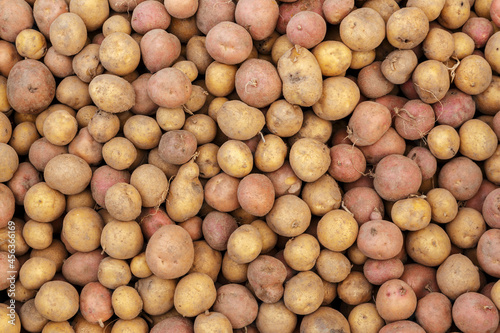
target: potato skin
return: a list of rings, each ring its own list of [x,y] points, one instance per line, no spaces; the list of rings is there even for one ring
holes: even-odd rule
[[[124,79],[116,75],[110,74],[100,74],[91,80],[89,86],[89,92],[92,99],[96,106],[97,106],[102,110],[112,113],[118,113],[126,111],[132,108],[135,103],[135,93],[134,89],[130,83]]]
[[[277,66],[279,76],[283,82],[283,95],[287,102],[301,106],[309,107],[318,102],[322,95],[323,85],[321,69],[318,62],[312,53],[309,50],[297,45],[287,51],[279,58]]]
[[[157,276],[163,279],[175,279],[187,273],[191,267],[194,260],[194,249],[193,242],[188,232],[180,226],[174,225],[165,225],[156,231],[148,242],[146,249],[146,260],[152,272]]]
[[[276,27],[279,16],[279,6],[275,1],[269,0],[243,0],[237,2],[234,14],[236,23],[244,27],[248,27],[249,32],[253,40],[258,41],[264,40],[272,34]]]
[[[251,323],[256,319],[258,312],[258,304],[251,292],[247,288],[242,285],[229,283],[222,286],[217,289],[217,298],[213,307],[214,311],[224,314],[230,321],[233,329],[243,328]]]
[[[460,330],[464,332],[476,330],[486,332],[494,332],[497,328],[499,324],[499,314],[497,309],[493,302],[487,297],[482,294],[475,292],[467,292],[458,297],[455,301],[452,308],[452,317],[455,324]]]

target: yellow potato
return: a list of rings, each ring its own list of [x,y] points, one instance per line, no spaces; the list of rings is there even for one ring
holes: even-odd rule
[[[312,51],[313,54],[316,58],[320,66],[323,76],[342,76],[350,66],[352,58],[352,51],[342,42],[327,40],[329,41],[324,41],[317,45]]]
[[[32,29],[25,29],[20,32],[17,36],[15,41],[17,52],[22,56],[28,58],[37,60],[42,58],[46,54],[47,50],[47,45],[45,37],[42,33],[36,30]]]
[[[332,121],[341,119],[350,115],[360,100],[360,91],[357,85],[350,79],[343,77],[331,77],[333,78],[328,78],[323,81],[323,93],[319,101],[311,107],[317,116],[323,119]]]
[[[143,306],[143,302],[137,290],[132,287],[128,286],[120,286],[114,290],[111,297],[111,301],[114,312],[119,318],[126,320],[130,320],[135,318],[139,315],[142,310]]]
[[[203,273],[195,272],[188,274],[179,280],[175,289],[174,298],[174,304],[175,308],[182,316],[189,317],[194,317],[210,309],[216,300],[217,294],[214,282],[209,276]]]
[[[431,220],[431,204],[423,198],[414,197],[396,201],[392,207],[391,214],[392,221],[402,230],[419,230],[427,226]]]

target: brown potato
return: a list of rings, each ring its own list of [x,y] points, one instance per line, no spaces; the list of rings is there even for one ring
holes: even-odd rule
[[[338,297],[344,302],[350,305],[357,305],[368,302],[372,299],[372,291],[373,287],[368,281],[365,277],[362,272],[355,271],[351,271],[347,277],[341,282],[337,285],[337,289]]]
[[[175,289],[174,298],[174,305],[176,310],[183,316],[192,317],[196,316],[206,311],[211,308],[215,301],[217,296],[217,292],[213,281],[207,274],[196,272],[188,274],[179,280]]]
[[[305,315],[310,314],[319,309],[324,297],[324,292],[322,280],[317,274],[311,271],[303,271],[305,272],[300,272],[286,282],[283,298],[284,304],[289,310],[298,315]]]
[[[307,182],[312,182],[318,180],[328,170],[331,161],[328,147],[315,139],[303,138],[296,141],[292,146],[290,150],[290,164],[293,170],[300,179]]]
[[[454,300],[462,294],[466,292],[474,291],[478,291],[480,287],[480,282],[479,271],[469,258],[461,254],[452,254],[438,267],[436,275],[437,283],[441,292],[452,300]]]
[[[251,292],[245,287],[240,284],[225,284],[217,289],[217,298],[213,308],[214,311],[224,314],[230,321],[233,329],[237,329],[242,328],[252,323],[256,319],[258,312],[258,304]]]
[[[406,249],[408,256],[418,263],[428,266],[436,266],[441,264],[449,255],[451,251],[451,242],[448,235],[446,233],[441,227],[431,222],[428,226],[417,231],[412,231],[407,234],[406,241]]]
[[[299,235],[305,231],[309,227],[311,219],[311,213],[307,204],[300,198],[294,195],[287,194],[276,199],[273,207],[270,212],[266,216],[266,221],[271,229],[279,235],[287,237],[294,237]]]
[[[143,236],[139,224],[134,221],[125,222],[121,221],[113,221],[107,223],[102,230],[101,239],[101,245],[104,251],[110,256],[117,259],[130,259],[139,254],[142,249],[143,243]]]
[[[67,282],[61,281],[49,281],[42,286],[35,297],[35,306],[38,312],[44,317],[52,321],[63,321],[68,320],[74,316],[77,312],[79,307],[79,295],[76,289],[72,285]],[[58,302],[53,303],[54,299]]]
[[[265,123],[265,118],[263,113],[258,109],[238,100],[232,100],[224,103],[217,113],[217,123],[223,133],[227,135],[230,139],[239,140],[246,140],[250,139],[259,133],[262,129]]]
[[[345,45],[347,45],[352,51],[361,51],[363,52],[373,50],[381,44],[385,36],[385,22],[378,12],[371,8],[365,8],[359,8],[352,11],[340,22],[340,36]]]
[[[312,106],[312,108],[316,115],[321,118],[327,120],[338,120],[346,117],[350,115],[360,100],[360,89],[353,81],[347,78],[339,76],[325,79],[323,82],[323,93],[319,101]]]
[[[101,74],[92,79],[89,84],[89,92],[93,102],[101,110],[112,113],[118,113],[126,111],[132,108],[135,103],[135,92],[133,86],[126,80],[114,74]]]
[[[427,60],[417,65],[412,75],[413,84],[418,95],[421,100],[426,103],[434,103],[442,99],[446,94],[449,89],[450,81],[448,70],[444,64],[436,60]]]
[[[384,321],[377,312],[375,304],[371,303],[363,303],[354,307],[351,311],[348,316],[348,321],[350,325],[352,333],[362,333],[360,332],[373,333],[378,332],[383,327],[385,323]]]
[[[85,45],[87,36],[87,28],[85,23],[79,15],[73,12],[66,12],[58,16],[51,24],[49,33],[50,37],[50,41],[55,50],[62,55],[71,56],[80,52]],[[75,6],[77,6],[75,2]]]

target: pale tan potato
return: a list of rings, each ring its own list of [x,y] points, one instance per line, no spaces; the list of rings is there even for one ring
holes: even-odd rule
[[[449,90],[450,82],[449,74],[446,66],[442,63],[436,60],[428,60],[418,64],[412,75],[413,84],[418,95],[423,102],[428,103],[434,103],[440,100],[445,96],[447,91]]]
[[[351,80],[347,78],[339,76],[325,79],[323,82],[323,92],[321,97],[318,102],[311,107],[317,116],[323,119],[332,121],[344,118],[351,114],[358,103],[361,95],[359,87]]]
[[[431,206],[432,220],[438,223],[447,223],[452,221],[456,216],[458,212],[458,203],[457,201],[449,190],[442,188],[436,188],[429,191],[426,195],[426,199]]]
[[[141,56],[140,48],[137,42],[128,34],[124,32],[113,32],[105,37],[100,46],[99,51],[99,59],[102,65],[107,71],[120,76],[124,76],[133,72],[139,64]]]
[[[431,152],[437,159],[446,160],[450,159],[456,155],[459,151],[460,145],[460,137],[458,132],[452,127],[448,125],[437,125],[428,133],[427,138],[428,145]]]
[[[312,52],[300,46],[297,45],[284,53],[279,59],[277,65],[278,73],[283,83],[283,96],[289,103],[307,107],[314,105],[321,97],[322,93],[322,75],[321,68],[318,62]]]
[[[188,317],[194,317],[210,309],[216,300],[217,294],[214,282],[209,276],[203,273],[194,272],[188,274],[179,280],[175,289],[174,296],[174,305],[176,310],[182,315]]]
[[[217,153],[217,162],[223,172],[231,176],[238,178],[242,178],[250,173],[254,164],[251,150],[246,144],[238,140],[229,140],[221,145]]]
[[[207,68],[205,74],[205,81],[207,86],[207,90],[213,95],[219,97],[227,96],[234,90],[235,86],[235,78],[238,67],[235,65],[224,64],[216,61],[213,61]]]
[[[435,223],[431,223],[426,227],[416,231],[411,231],[407,234],[406,241],[406,251],[409,257],[413,259],[415,262],[431,267],[440,265],[449,255],[451,251],[451,242],[448,235],[446,234],[445,230]]]
[[[450,32],[440,28],[431,28],[427,36],[423,42],[423,52],[427,59],[437,60],[443,62],[447,61],[452,56],[455,51],[455,40]]]
[[[432,210],[430,203],[423,198],[413,197],[415,198],[409,198],[396,201],[392,207],[390,214],[393,222],[402,230],[419,230],[427,226],[431,222]]]
[[[234,140],[249,140],[261,131],[265,123],[265,116],[260,110],[241,101],[236,100],[232,100],[224,103],[218,111],[217,114],[217,123],[222,132],[230,138]]]
[[[333,209],[337,209],[341,206],[342,196],[341,190],[335,179],[328,174],[324,174],[316,181],[307,183],[303,186],[301,195],[303,200],[307,203],[313,215],[319,216],[323,216]]]
[[[467,21],[470,16],[471,10],[471,5],[469,1],[453,0],[446,0],[443,8],[437,20],[441,25],[448,29],[457,29],[461,27]]]
[[[265,115],[266,119],[266,126],[272,133],[281,137],[289,137],[295,135],[301,129],[304,119],[304,115],[300,106],[292,104],[283,99],[279,99],[270,105]]]
[[[64,213],[66,202],[65,196],[60,192],[51,188],[43,181],[32,186],[26,193],[24,201],[24,206],[26,214],[32,219],[41,222],[49,222],[53,221],[59,217]]]
[[[324,292],[322,280],[317,274],[311,271],[307,271],[303,272],[300,272],[293,277],[286,283],[283,298],[284,304],[289,310],[298,315],[306,315],[314,312],[320,307],[324,297]]]
[[[122,32],[127,34],[130,35],[132,31],[131,24],[130,20],[121,15],[113,15],[108,18],[104,22],[102,26],[102,32],[105,38],[106,37],[115,32]]]
[[[132,108],[135,103],[135,92],[133,86],[125,79],[113,74],[101,74],[92,79],[89,84],[89,92],[93,102],[101,110],[112,113],[118,113],[126,111]]]
[[[43,134],[47,140],[51,143],[55,145],[62,146],[69,144],[73,140],[77,133],[78,129],[78,124],[75,117],[65,110],[56,110],[49,114],[43,123]]]
[[[352,265],[348,258],[340,252],[333,251],[326,249],[322,249],[317,259],[316,264],[316,269],[319,276],[324,280],[328,282],[334,283],[338,283],[344,280],[349,275],[351,271]]]
[[[47,164],[44,170],[44,179],[48,186],[66,195],[71,195],[80,193],[89,185],[92,177],[92,170],[86,161],[76,155],[70,154],[61,154],[52,158]]]
[[[42,286],[35,297],[35,306],[38,312],[44,317],[52,321],[63,321],[68,320],[76,314],[79,308],[79,295],[77,289],[67,282],[61,281],[49,281]]]
[[[22,233],[24,238],[26,242],[31,248],[41,250],[46,248],[50,246],[52,242],[53,238],[53,228],[52,224],[39,222],[32,220],[30,220],[25,223]]]
[[[286,194],[276,199],[273,207],[270,212],[266,216],[266,221],[272,230],[279,235],[287,237],[293,237],[302,234],[309,226],[311,222],[311,213],[307,203],[297,196],[290,194]]]
[[[460,153],[465,156],[470,158],[475,161],[482,161],[487,159],[493,155],[496,150],[498,143],[498,138],[490,126],[486,123],[477,119],[472,119],[465,122],[459,129],[460,143]]]
[[[104,222],[100,215],[93,209],[88,207],[77,207],[66,214],[64,218],[62,230],[62,236],[65,240],[74,250],[82,252],[89,252],[97,249],[100,245],[101,234],[104,226]]]
[[[359,8],[350,12],[340,23],[340,35],[342,42],[348,46],[351,50],[364,52],[372,50],[379,46],[382,42],[385,36],[385,22],[381,15],[378,12],[371,8]]]
[[[116,289],[121,286],[126,286],[130,281],[132,277],[131,274],[131,270],[128,264],[125,260],[117,259],[110,257],[106,257],[100,261],[98,268],[97,277],[98,281],[107,288],[112,289]]]
[[[316,58],[320,66],[323,76],[343,76],[351,64],[352,58],[352,51],[342,42],[330,40],[325,40],[313,48],[312,53]]]
[[[31,146],[34,142],[40,138],[40,137],[37,131],[35,123],[27,121],[25,121],[18,124],[12,131],[10,141],[7,143],[16,151],[19,156],[27,155]]]
[[[406,5],[408,7],[417,7],[423,10],[427,17],[429,21],[430,22],[436,20],[441,12],[445,4],[446,0],[409,0]]]
[[[230,258],[236,263],[241,264],[249,263],[255,259],[261,253],[262,247],[262,239],[259,230],[253,226],[248,224],[249,225],[243,225],[237,228],[229,237],[227,245],[227,251]]]
[[[87,38],[87,28],[84,22],[80,16],[72,12],[67,13],[63,13],[56,18],[51,24],[49,33],[50,37],[50,41],[55,50],[62,55],[71,56],[80,52],[85,45]]]
[[[130,259],[140,253],[142,249],[144,241],[141,229],[138,223],[134,221],[125,222],[119,221],[115,222],[113,221],[105,225],[101,234],[101,245],[104,251],[110,256],[117,259]]]
[[[256,150],[254,154],[254,161],[257,168],[263,172],[272,172],[280,168],[283,164],[287,155],[288,150],[286,144],[279,136],[272,134],[264,135],[257,145]]]
[[[304,233],[287,241],[283,252],[284,258],[289,267],[297,271],[307,271],[312,269],[315,265],[320,253],[320,245],[317,239],[310,234]]]
[[[375,304],[371,303],[363,303],[354,307],[351,311],[348,316],[348,321],[350,325],[352,333],[363,333],[361,332],[372,333],[379,332],[379,330],[386,324],[382,317],[377,312]]]
[[[328,147],[324,144],[317,140],[309,138],[303,138],[298,140],[291,146],[289,159],[291,167],[297,176],[302,180],[308,182],[312,182],[318,180],[329,168],[331,160]]]
[[[394,84],[402,84],[409,80],[413,71],[418,64],[418,60],[416,54],[411,50],[395,50],[390,53],[387,56],[383,61],[381,65],[381,70],[383,74],[387,80]]]
[[[147,264],[146,259],[145,252],[141,252],[141,253],[137,255],[133,258],[132,259],[130,263],[130,267],[131,273],[135,276],[140,279],[142,278],[146,278],[152,275],[152,273]]]
[[[25,288],[30,289],[39,289],[42,285],[51,280],[54,276],[56,272],[56,267],[55,263],[51,260],[46,258],[40,257],[34,257],[27,260],[21,267],[19,271],[19,279]]]
[[[341,282],[337,285],[337,289],[338,297],[344,302],[350,305],[357,305],[368,302],[372,299],[372,295],[373,287],[368,281],[362,272],[355,271],[351,271],[351,273]]]
[[[74,13],[81,17],[88,31],[94,31],[101,27],[109,15],[109,3],[105,0],[94,0],[89,2],[84,0],[77,0],[69,2],[69,9],[71,13]]]
[[[37,60],[43,57],[47,51],[47,45],[46,40],[43,34],[37,30],[31,29],[23,29],[16,37],[15,43],[18,54],[23,57]]]
[[[454,82],[457,88],[469,95],[477,95],[483,93],[490,85],[492,78],[492,69],[488,63],[482,56],[472,54],[462,59],[456,70]]]
[[[487,225],[481,213],[472,208],[466,207],[459,208],[455,218],[445,226],[446,231],[449,236],[452,243],[460,248],[465,249],[476,247],[481,235],[486,231]]]
[[[463,32],[456,32],[452,34],[454,41],[455,47],[454,51],[453,56],[457,57],[460,60],[472,54],[475,49],[475,47],[474,40],[469,36]]]

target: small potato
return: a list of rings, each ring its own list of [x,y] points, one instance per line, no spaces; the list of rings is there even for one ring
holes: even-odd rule
[[[312,269],[315,265],[318,257],[320,253],[320,245],[317,239],[313,236],[305,233],[289,240],[286,244],[284,250],[284,256],[285,260],[289,266],[293,269],[297,271],[306,271]]]
[[[80,0],[76,0],[69,4],[70,13],[74,13],[81,17],[85,23],[88,31],[94,31],[102,26],[102,25],[109,16],[109,7],[108,3],[104,0],[97,0],[90,3],[85,1]]]
[[[93,324],[98,324],[102,327],[105,321],[111,318],[113,314],[113,309],[111,303],[111,292],[101,284],[98,282],[91,282],[83,287],[80,293],[80,312],[86,321]]]
[[[242,179],[239,183],[237,191],[238,202],[244,210],[255,216],[265,216],[271,209],[274,203],[275,192],[271,181],[265,175],[259,174],[249,174]]]
[[[251,34],[241,26],[231,21],[222,21],[209,30],[206,36],[206,49],[210,56],[215,60],[224,64],[233,65],[241,63],[251,54],[253,44]]]
[[[85,46],[87,34],[87,28],[85,23],[79,15],[73,12],[69,13],[63,13],[54,20],[50,26],[50,41],[55,50],[62,55],[71,56],[80,52],[83,48]]]
[[[41,222],[52,222],[64,213],[66,202],[65,196],[58,191],[51,188],[43,181],[32,186],[26,193],[24,201],[25,213],[32,219]]]
[[[202,273],[209,276],[214,282],[217,280],[217,277],[221,268],[222,261],[222,257],[221,253],[211,247],[205,240],[193,241],[194,249],[194,260],[192,265],[188,273]]]
[[[162,69],[170,67],[181,54],[181,44],[178,38],[173,34],[162,29],[156,28],[145,33],[140,42],[140,53],[139,55],[142,59],[147,69],[154,74]]]
[[[431,222],[427,227],[416,231],[412,231],[407,234],[406,241],[406,250],[410,258],[411,258],[416,262],[428,266],[435,266],[439,265],[449,256],[451,249],[451,242],[448,235],[446,233],[443,228]]]
[[[452,309],[452,305],[449,299],[443,294],[436,292],[429,294],[418,300],[415,315],[417,322],[427,331],[438,331],[443,332],[448,330],[452,324],[452,317],[451,313]]]
[[[90,282],[98,281],[98,271],[100,262],[104,259],[104,254],[101,254],[101,250],[100,249],[89,252],[76,252],[67,258],[62,265],[62,273],[64,278],[73,285],[83,286]],[[65,247],[64,249],[65,253],[67,254]]]
[[[53,229],[52,224],[48,223],[43,223],[32,220],[30,220],[25,223],[23,230],[23,236],[27,244],[32,248],[41,250],[46,248],[51,245],[53,238],[52,239]]]
[[[290,138],[289,138],[288,142],[291,146],[297,141],[302,138],[307,138],[314,139],[322,143],[326,144],[332,135],[333,131],[333,125],[331,121],[326,120],[319,117],[311,110],[304,111],[303,117],[302,126],[298,132]]]
[[[423,51],[426,58],[443,62],[447,61],[452,56],[455,51],[455,40],[450,32],[440,28],[431,28],[427,36],[423,42]]]
[[[471,260],[464,255],[460,254],[452,254],[438,267],[436,275],[437,283],[441,292],[452,300],[454,300],[462,294],[466,292],[470,292],[479,291],[480,283],[479,273],[477,267],[473,264]]]
[[[399,279],[404,271],[404,267],[403,262],[399,259],[394,258],[385,260],[368,259],[363,265],[363,273],[367,279],[371,284],[377,285],[381,285],[387,281],[393,279]]]
[[[22,56],[26,58],[38,60],[44,56],[47,50],[47,46],[45,37],[42,33],[36,30],[32,29],[24,29],[17,35],[15,41],[17,52]]]
[[[130,35],[124,32],[115,32],[106,36],[102,42],[99,49],[99,59],[102,65],[107,71],[120,76],[124,76],[133,72],[138,66],[140,59],[140,48]]]
[[[302,138],[295,142],[290,149],[290,164],[293,170],[301,180],[308,182],[312,182],[320,178],[328,170],[331,161],[330,158],[329,150],[326,145],[314,139],[306,138]]]
[[[134,186],[126,183],[117,183],[110,187],[106,192],[104,200],[106,208],[111,215],[118,220],[123,221],[129,221],[133,220],[139,216],[141,212],[142,200],[141,194],[139,192]]]
[[[112,113],[118,113],[126,111],[132,108],[135,103],[135,94],[134,89],[130,83],[124,79],[114,74],[102,74],[95,76],[89,84],[89,92],[93,102],[101,110]]]
[[[385,323],[384,321],[377,312],[375,304],[371,303],[364,303],[356,306],[352,309],[348,316],[348,321],[350,325],[352,333],[362,333],[360,332],[373,333],[378,332],[383,327]]]
[[[199,74],[205,74],[208,67],[214,60],[210,55],[207,50],[205,44],[206,40],[206,36],[192,36],[189,40],[186,45],[186,59],[190,61],[194,62],[198,70]]]
[[[117,170],[124,170],[129,168],[135,160],[137,156],[137,150],[131,141],[126,138],[120,137],[116,137],[106,142],[102,147],[102,156],[107,165]]]
[[[112,221],[105,225],[101,234],[101,245],[104,251],[110,256],[117,259],[129,259],[140,253],[143,245],[143,236],[139,224],[134,221],[125,222],[119,221]]]
[[[392,221],[402,230],[410,230],[412,231],[419,230],[426,227],[431,221],[432,211],[431,204],[423,198],[413,197],[415,198],[409,198],[396,201],[392,207],[391,214]]]
[[[385,78],[389,81],[394,84],[402,84],[409,80],[413,71],[418,64],[418,60],[415,54],[412,50],[395,50],[390,53],[383,61],[381,65],[381,70]]]
[[[343,331],[350,331],[350,327],[348,321],[341,312],[333,308],[323,306],[314,312],[305,316],[301,322],[300,329],[304,331],[311,332],[323,329],[324,328],[331,331],[336,331],[334,330]]]
[[[432,220],[438,223],[447,223],[452,221],[456,216],[458,212],[458,205],[457,201],[453,195],[449,190],[442,188],[436,188],[429,191],[426,196],[426,199],[429,203],[431,207]]]
[[[233,329],[237,329],[242,328],[252,323],[256,319],[258,312],[258,304],[251,292],[247,288],[242,285],[236,284],[225,284],[217,289],[217,298],[212,309],[223,314],[230,320]]]
[[[476,55],[469,55],[461,60],[461,61],[455,72],[455,78],[454,82],[457,88],[469,95],[477,95],[484,92],[490,84],[492,79],[492,70],[487,61],[483,57]]]
[[[103,33],[104,37],[106,37],[111,34],[115,32],[122,32],[127,34],[130,35],[132,31],[131,26],[131,24],[129,20],[123,16],[119,15],[112,15],[104,21],[102,28]]]
[[[207,243],[214,249],[219,251],[223,251],[227,249],[227,243],[230,236],[238,226],[235,219],[229,214],[216,211],[214,211],[207,214],[203,221],[202,225],[202,229],[203,235]]]
[[[400,252],[403,247],[403,236],[401,230],[393,223],[383,220],[373,220],[365,223],[360,226],[358,235],[357,236],[357,244],[360,251],[370,258],[380,260],[386,260],[395,257]]]
[[[427,141],[431,152],[437,159],[446,160],[450,159],[458,153],[460,145],[460,137],[457,131],[452,127],[448,125],[439,125],[431,129],[427,137]]]
[[[268,134],[263,137],[261,141],[257,145],[254,157],[256,166],[260,171],[267,172],[271,172],[275,171],[280,168],[283,164],[285,160],[288,150],[285,143],[279,136],[272,134]]]
[[[417,65],[412,75],[413,84],[418,95],[421,100],[426,103],[434,103],[442,99],[446,94],[449,89],[450,81],[448,71],[444,64],[436,60],[427,60]]]
[[[375,61],[360,70],[356,81],[358,85],[362,95],[369,98],[378,98],[386,95],[390,93],[394,88],[394,84],[385,78],[381,70],[381,61]]]
[[[143,252],[133,257],[130,263],[130,269],[132,274],[136,277],[140,279],[142,278],[146,278],[152,275],[152,273],[148,266],[146,261],[145,252]]]
[[[217,330],[221,333],[229,333],[233,332],[231,323],[227,317],[221,313],[217,312],[208,312],[197,315],[194,321],[194,330],[198,332],[213,332]]]
[[[215,61],[214,61],[206,68],[205,77],[205,81],[207,86],[207,90],[213,95],[219,97],[227,96],[234,90],[235,86],[235,77],[238,67],[235,65],[231,65],[225,64]]]
[[[326,34],[327,28],[325,19],[319,14],[313,11],[306,11],[300,11],[292,16],[286,27],[286,33],[290,41],[295,45],[299,45],[308,49],[312,48],[322,42]]]
[[[194,317],[206,311],[211,308],[215,301],[217,296],[217,292],[213,280],[206,274],[197,272],[193,272],[180,279],[175,289],[174,298],[174,305],[176,310],[182,315],[188,317]]]
[[[422,173],[422,180],[424,181],[432,178],[436,174],[437,168],[437,160],[432,154],[429,149],[422,147],[414,147],[408,152],[407,157],[415,161],[419,167]]]
[[[266,114],[266,126],[272,133],[281,137],[289,137],[294,135],[301,129],[304,117],[300,106],[290,104],[285,100],[281,99],[274,102],[270,105]]]
[[[227,246],[227,251],[230,258],[237,263],[242,264],[249,263],[255,259],[261,253],[262,247],[262,239],[258,230],[253,225],[243,225],[240,226],[232,232],[228,239]]]
[[[424,11],[417,7],[407,7],[398,10],[390,16],[387,22],[387,40],[395,47],[401,49],[411,49],[421,43],[425,38],[429,30],[429,21]]]
[[[340,23],[340,36],[345,45],[347,45],[352,51],[369,51],[374,49],[381,44],[385,36],[385,22],[378,12],[377,12],[371,8],[359,8],[350,12]]]
[[[342,281],[347,278],[351,271],[352,265],[348,258],[340,252],[331,251],[327,249],[322,249],[317,259],[315,266],[318,274],[322,279],[331,283],[338,283]]]
[[[352,57],[351,61],[350,68],[355,69],[361,69],[366,66],[370,64],[374,61],[376,57],[376,53],[374,49],[367,51],[353,51],[352,53]]]
[[[143,301],[143,311],[150,315],[162,315],[174,307],[173,300],[175,288],[177,281],[168,279],[162,279],[152,274],[150,277],[140,279],[136,282],[135,287],[139,293]]]
[[[54,157],[48,162],[44,170],[44,178],[47,184],[52,188],[59,191],[64,194],[71,195],[82,192],[89,184],[92,176],[92,172],[89,165],[82,159],[76,155],[68,154],[62,154]]]
[[[305,231],[309,227],[311,219],[311,213],[307,204],[302,199],[295,195],[287,194],[276,199],[273,207],[270,212],[266,216],[266,221],[271,229],[279,235],[287,237],[294,237],[299,235]]]
[[[217,162],[222,170],[224,172],[230,176],[237,178],[242,178],[250,173],[253,167],[253,157],[250,148],[246,144],[239,140],[229,140],[221,145],[217,153]]]
[[[386,282],[381,286],[377,294],[375,302],[377,310],[381,317],[388,322],[390,322],[407,319],[412,315],[416,308],[417,304],[417,299],[415,294],[411,287],[403,281],[398,279],[394,279]]]
[[[209,179],[205,185],[204,189],[205,193],[205,201],[212,207],[221,212],[229,212],[237,209],[240,205],[237,198],[237,189],[239,184],[239,180],[222,172]]]
[[[21,267],[19,271],[19,279],[25,288],[30,289],[38,289],[45,283],[53,278],[56,272],[56,266],[54,262],[49,259],[41,257],[34,257],[27,260]]]
[[[350,79],[343,77],[331,77],[333,78],[328,78],[323,81],[323,93],[319,101],[312,106],[312,108],[316,115],[321,118],[327,120],[338,120],[346,117],[352,113],[359,101],[360,97],[360,90],[356,84]]]
[[[455,47],[453,55],[457,57],[460,60],[472,54],[475,48],[474,40],[466,34],[462,32],[456,32],[452,34],[452,35],[454,39]]]
[[[153,165],[149,164],[144,164],[135,169],[131,176],[130,184],[136,188],[141,196],[142,207],[154,207],[160,205],[166,198],[168,188],[169,184],[166,176],[160,169]]]
[[[15,204],[22,205],[24,201],[25,194],[30,187],[41,181],[41,175],[30,162],[21,162],[16,171],[12,177],[7,183],[7,185],[10,189],[12,193],[12,197],[7,193],[2,190],[2,196],[5,198],[2,200],[4,208],[2,210],[3,214],[0,215],[0,226],[4,225],[7,221],[11,219],[14,214],[14,199]]]
[[[328,172],[335,180],[348,183],[353,182],[361,178],[362,174],[366,169],[366,161],[365,157],[360,149],[354,146],[346,144],[337,144],[330,148],[330,155],[332,162],[329,167]]]
[[[183,129],[188,131],[194,134],[196,138],[197,144],[200,146],[212,142],[216,136],[217,130],[217,126],[215,121],[209,116],[205,114],[196,114],[187,118],[184,124]],[[194,86],[194,88],[198,86]]]
[[[437,20],[441,25],[448,29],[455,29],[459,28],[464,24],[465,24],[470,15],[471,10],[470,9],[471,5],[470,2],[454,0],[447,0]]]
[[[473,197],[478,191],[482,181],[483,177],[479,166],[470,159],[461,155],[460,157],[455,158],[445,164],[441,169],[438,176],[438,182],[439,186],[450,191],[457,200],[467,200]]]
[[[465,122],[459,129],[460,143],[460,153],[465,156],[470,158],[475,161],[479,161],[486,160],[494,154],[498,144],[498,139],[491,127],[484,122],[476,119],[472,119]]]
[[[242,101],[253,107],[261,108],[269,105],[278,99],[281,95],[281,90],[282,86],[280,78],[276,69],[273,64],[268,61],[260,59],[248,59],[241,64],[237,70],[235,76],[235,87],[238,95]]]
[[[339,252],[347,249],[355,242],[358,232],[358,224],[352,215],[340,209],[334,209],[323,216],[318,223],[317,230],[319,242],[324,246],[330,250]]]
[[[373,296],[372,293],[373,287],[368,281],[362,272],[352,271],[344,280],[337,285],[337,292],[340,299],[344,302],[350,305],[358,305],[362,303],[365,303],[371,300]]]
[[[283,95],[286,101],[292,104],[296,104],[300,106],[309,107],[319,101],[322,95],[322,75],[321,68],[313,53],[302,47],[297,45],[287,50],[279,59],[277,65],[278,74],[283,82]]]
[[[147,88],[149,96],[153,102],[162,107],[175,108],[183,105],[188,101],[192,91],[192,85],[187,75],[178,69],[169,67],[161,69],[157,72],[149,79]]]
[[[327,40],[320,43],[312,50],[313,55],[315,56],[320,66],[323,76],[342,76],[350,66],[352,58],[352,52],[343,42]]]
[[[334,178],[327,174],[323,174],[318,180],[311,182],[305,184],[302,190],[302,198],[308,205],[313,215],[322,216],[334,209],[339,208],[342,200],[341,191],[337,183]]]
[[[231,259],[226,252],[223,257],[221,271],[222,275],[228,282],[233,283],[243,283],[248,280],[247,275],[248,268],[249,264],[238,264]]]

